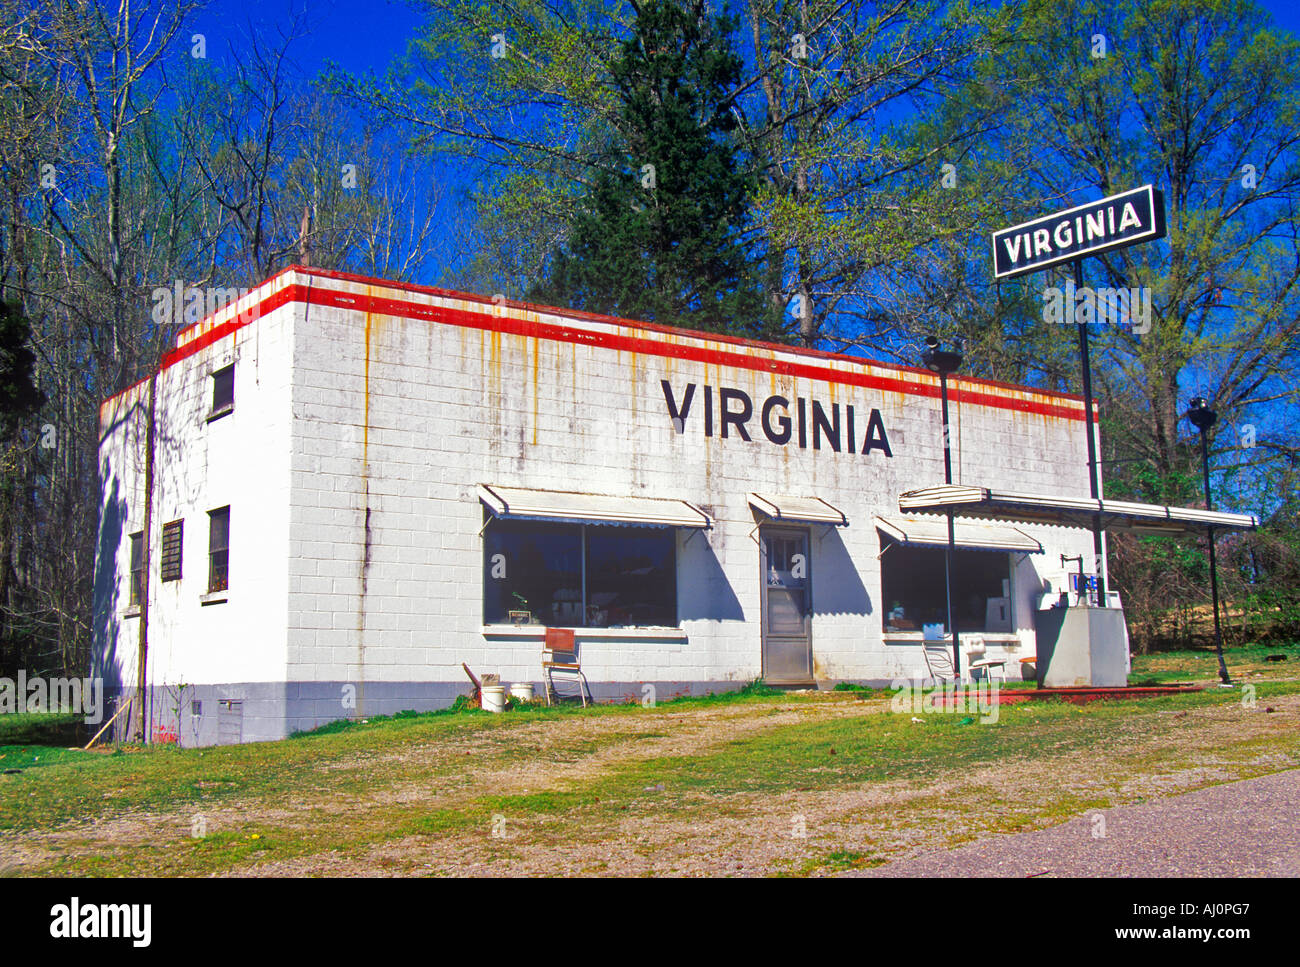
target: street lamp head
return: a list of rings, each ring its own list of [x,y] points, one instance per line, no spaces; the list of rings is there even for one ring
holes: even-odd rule
[[[956,371],[962,361],[962,346],[960,338],[956,342],[955,349],[947,351],[940,349],[940,341],[933,335],[928,335],[925,340],[927,348],[922,354],[922,363],[928,369],[941,375],[946,376]]]
[[[1217,422],[1217,415],[1215,411],[1209,408],[1208,401],[1203,397],[1198,396],[1190,400],[1188,416],[1189,419],[1203,434]]]

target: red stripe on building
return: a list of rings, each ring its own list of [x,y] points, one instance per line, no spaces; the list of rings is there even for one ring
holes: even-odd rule
[[[160,372],[217,342],[261,317],[293,301],[308,301],[304,295],[311,291],[307,286],[295,285],[285,287],[236,314],[232,318],[179,347],[170,351],[163,357],[160,367]]]
[[[511,302],[499,306],[481,297],[403,283],[369,279],[332,271],[289,267],[266,283],[289,271],[388,288],[476,302],[486,307],[484,312],[426,305],[408,300],[358,294],[300,284],[286,286],[162,357],[160,372],[205,349],[279,307],[294,302],[430,321],[435,323],[696,362],[937,399],[941,391],[936,382],[908,378],[908,374],[931,377],[925,370],[874,362],[822,351],[791,347],[547,307]],[[1060,394],[974,378],[952,378],[951,400],[1065,419],[1084,420],[1082,399],[1071,394]],[[562,325],[495,316],[501,308],[562,315],[657,333],[685,336],[776,353],[794,353],[861,366],[870,365],[896,370],[897,376],[848,372],[814,364],[754,356],[740,352],[663,342],[643,336],[600,332]],[[1069,401],[1060,404],[1021,399],[989,390],[999,389],[1030,393]],[[206,323],[200,322],[178,334],[177,342],[190,332]]]

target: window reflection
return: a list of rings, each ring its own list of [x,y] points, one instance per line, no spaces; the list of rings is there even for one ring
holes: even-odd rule
[[[490,524],[485,534],[485,622],[492,623],[548,624],[558,626],[581,625],[582,592],[581,583],[581,535],[578,527],[531,522],[495,520]]]
[[[641,626],[672,626],[676,625],[675,532],[667,529],[591,527],[587,527],[587,625],[593,627]]]
[[[676,531],[666,528],[552,524],[494,519],[485,531],[484,590],[484,622],[538,624],[563,627],[634,627],[676,626]],[[584,588],[583,548],[586,552]]]
[[[885,632],[921,631],[926,624],[942,624],[947,634],[947,600],[944,576],[944,552],[942,548],[906,546],[889,542],[882,558],[882,615]],[[1009,615],[1010,554],[957,548],[954,552],[952,565],[952,600],[954,616],[959,632],[1000,632],[1013,630],[1009,620],[998,621],[998,615]]]

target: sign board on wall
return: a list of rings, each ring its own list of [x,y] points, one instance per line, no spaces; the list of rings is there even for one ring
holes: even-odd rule
[[[1162,193],[1149,184],[1140,188],[1094,201],[995,232],[992,236],[995,279],[1010,278],[1076,259],[1163,237],[1166,233],[1164,204]]]

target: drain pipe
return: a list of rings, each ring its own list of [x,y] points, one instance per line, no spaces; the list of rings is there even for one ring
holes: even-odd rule
[[[142,550],[142,562],[138,648],[137,687],[138,708],[137,713],[138,732],[142,742],[149,742],[148,682],[147,676],[149,595],[151,560],[152,528],[152,513],[154,482],[155,426],[156,404],[156,374],[149,378],[148,405],[145,433],[145,493]]]

